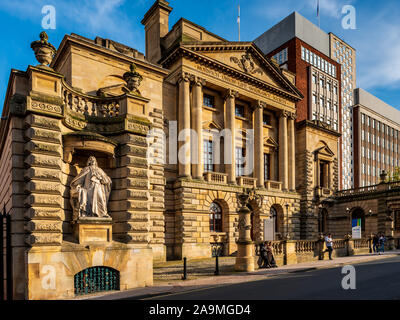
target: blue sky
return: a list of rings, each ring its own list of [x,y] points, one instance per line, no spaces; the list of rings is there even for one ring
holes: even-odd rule
[[[4,0],[0,0],[0,34],[2,41],[2,50],[0,50],[0,96],[2,109],[10,68],[25,70],[29,64],[37,64],[30,46],[31,41],[38,39],[38,35],[42,30],[41,23],[43,15],[41,11],[44,5],[53,5],[56,9],[56,30],[47,30],[51,43],[57,47],[65,34],[76,33],[92,39],[97,35],[121,42],[144,52],[144,30],[140,22],[143,16],[155,0]],[[357,86],[365,89],[395,107],[400,108],[400,0],[320,0],[321,28],[327,32],[332,32],[341,37],[357,50]],[[241,40],[251,41],[292,12],[297,11],[317,25],[316,8],[317,0],[241,0]],[[174,9],[171,14],[170,27],[181,17],[188,19],[229,40],[237,40],[237,6],[240,0],[170,0],[170,4]],[[342,7],[347,4],[353,5],[356,10],[356,30],[342,28]]]

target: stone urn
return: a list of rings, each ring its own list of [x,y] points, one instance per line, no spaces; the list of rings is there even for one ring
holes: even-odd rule
[[[140,85],[143,78],[137,71],[136,73],[136,65],[132,63],[130,66],[130,71],[124,73],[123,78],[125,81],[130,92],[131,93],[141,94],[140,93],[138,89]]]
[[[51,63],[54,56],[56,52],[56,48],[51,44],[48,41],[48,36],[46,32],[42,31],[39,36],[40,36],[40,40],[35,41],[31,43],[31,47],[33,50],[35,54],[35,56],[37,60],[40,64],[42,66],[47,66]]]

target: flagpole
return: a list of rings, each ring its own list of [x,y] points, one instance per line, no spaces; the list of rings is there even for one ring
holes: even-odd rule
[[[239,2],[238,9],[238,21],[237,19],[238,25],[238,39],[240,42],[240,4]]]
[[[319,29],[320,27],[320,0],[317,0],[317,9],[318,23]]]

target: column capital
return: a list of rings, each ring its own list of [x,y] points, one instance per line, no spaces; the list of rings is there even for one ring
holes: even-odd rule
[[[239,94],[237,91],[230,89],[228,89],[225,94],[224,96],[224,100],[227,100],[229,98],[236,98],[240,95]]]
[[[205,79],[198,76],[194,76],[190,79],[193,81],[195,86],[199,86],[200,87],[205,86],[206,82],[206,80]]]
[[[255,107],[258,108],[262,109],[267,107],[266,106],[267,104],[265,102],[258,100]]]
[[[186,72],[181,72],[178,76],[177,83],[179,84],[183,81],[185,82],[189,82],[193,80],[194,78],[195,77],[191,74]]]
[[[289,117],[290,112],[286,111],[287,110],[282,110],[279,115],[280,118],[285,118]]]
[[[289,112],[289,116],[288,114],[289,119],[294,120],[298,119],[297,118],[297,114],[294,112]]]

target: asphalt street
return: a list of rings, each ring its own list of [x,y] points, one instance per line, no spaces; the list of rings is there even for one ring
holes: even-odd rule
[[[400,257],[395,257],[382,260],[354,265],[355,269],[355,280],[356,288],[345,290],[342,287],[342,279],[347,275],[342,273],[342,267],[338,267],[327,269],[323,269],[287,274],[277,275],[264,280],[230,285],[221,285],[204,289],[196,290],[184,293],[164,295],[151,298],[151,300],[276,300],[293,300],[291,299],[309,300],[319,299],[348,300],[357,299],[400,300]]]

